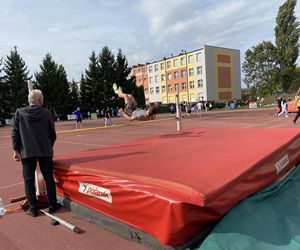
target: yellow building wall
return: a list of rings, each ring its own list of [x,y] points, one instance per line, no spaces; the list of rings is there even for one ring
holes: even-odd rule
[[[187,54],[187,69],[188,83],[187,81],[188,95],[187,102],[192,102],[191,98],[192,100],[193,96],[195,98],[193,101],[196,101],[197,93],[197,87],[196,76],[197,72],[196,65],[196,51]],[[194,71],[194,72],[193,76],[189,76],[189,71],[192,67]],[[191,89],[190,86],[190,82],[193,81],[194,81],[194,88]],[[192,62],[189,62],[189,57],[192,56]]]

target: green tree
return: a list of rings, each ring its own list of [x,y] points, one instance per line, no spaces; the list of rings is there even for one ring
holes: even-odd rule
[[[287,0],[279,9],[276,20],[275,35],[275,41],[277,49],[278,56],[278,60],[280,71],[280,81],[282,85],[282,89],[286,92],[289,89],[293,79],[295,78],[295,63],[298,57],[299,53],[299,33],[300,31],[298,22],[294,12],[297,0]]]
[[[99,92],[101,100],[102,107],[112,106],[116,105],[116,97],[113,91],[112,86],[115,81],[116,81],[115,64],[115,58],[113,54],[110,49],[106,46],[104,46],[101,51],[98,58],[100,74],[100,85]]]
[[[8,107],[6,94],[7,92],[7,86],[4,81],[2,73],[3,73],[3,58],[1,58],[0,61],[0,118],[6,111],[7,113],[7,107]]]
[[[247,86],[247,88],[257,88],[257,95],[264,96],[268,92],[272,94],[276,91],[277,86],[278,74],[278,64],[276,58],[277,55],[275,46],[269,41],[263,41],[263,42],[247,50],[245,56],[245,60],[242,67],[244,74],[244,82]]]
[[[59,65],[57,71],[57,81],[56,88],[59,92],[58,96],[58,100],[56,100],[57,110],[59,114],[66,114],[72,111],[73,111],[71,95],[71,89],[69,83],[67,79],[67,74],[63,66],[64,65]]]
[[[63,66],[61,65],[57,65],[53,59],[50,53],[47,53],[45,57],[40,65],[40,72],[36,72],[35,77],[37,82],[34,87],[40,89],[43,93],[45,101],[45,105],[54,115],[67,113],[69,110],[70,95],[70,90],[69,85],[67,79],[67,75]]]
[[[145,106],[145,101],[144,88],[143,86],[139,86],[138,88],[137,86],[134,96],[135,98],[139,107],[141,107]]]
[[[131,72],[131,70],[128,66],[128,63],[126,57],[122,52],[119,48],[119,50],[116,59],[115,65],[116,75],[116,82],[118,85],[119,87],[120,85],[125,93],[134,94],[136,90],[135,79],[133,76],[130,76]]]
[[[70,85],[70,99],[71,103],[70,107],[71,111],[75,110],[75,107],[81,106],[80,105],[79,93],[78,84],[73,80],[75,79],[73,79]]]
[[[290,89],[292,92],[296,92],[300,87],[300,67],[296,67],[295,72],[295,78],[292,83]]]
[[[88,69],[85,70],[85,76],[86,77],[82,76],[81,81],[81,99],[82,107],[83,109],[88,111],[97,109],[97,107],[101,107],[101,98],[100,77],[98,59],[95,52],[93,51],[91,56],[89,57],[90,61],[88,68]]]
[[[138,90],[135,83],[135,78],[134,76],[130,76],[131,72],[131,70],[128,66],[128,62],[125,55],[124,55],[120,49],[119,49],[116,57],[115,68],[116,81],[117,85],[121,87],[124,93],[132,94],[137,100],[138,104],[140,104],[140,99],[142,99],[141,93]],[[123,100],[118,100],[117,104],[119,107],[122,101]]]
[[[28,76],[29,72],[25,63],[19,54],[15,46],[14,49],[10,51],[10,54],[6,58],[4,62],[4,69],[3,88],[5,92],[4,94],[5,106],[5,112],[14,112],[17,108],[28,105],[27,97],[28,93],[27,82],[31,77]]]

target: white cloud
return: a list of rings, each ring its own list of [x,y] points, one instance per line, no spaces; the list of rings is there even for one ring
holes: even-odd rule
[[[56,27],[49,27],[48,30],[49,33],[56,33],[60,31],[60,29]]]
[[[108,1],[101,0],[43,1],[0,0],[1,5],[0,12],[1,29],[0,44],[0,58],[8,55],[9,51],[16,45],[32,74],[39,69],[39,65],[47,52],[51,53],[56,62],[64,65],[69,79],[79,80],[81,74],[87,66],[92,49],[99,53],[105,44],[114,51],[122,49],[131,64],[150,62],[170,55],[179,53],[181,49],[192,50],[199,48],[206,44],[240,49],[242,58],[245,50],[264,40],[274,40],[274,34],[275,20],[279,6],[283,4],[285,0],[274,0],[270,1],[250,0],[133,0],[129,2],[120,0]],[[295,12],[299,18],[300,8],[298,3]]]

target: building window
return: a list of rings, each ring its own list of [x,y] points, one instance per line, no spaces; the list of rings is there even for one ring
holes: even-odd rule
[[[160,65],[160,69],[163,70],[165,69],[165,63],[161,63]]]
[[[159,75],[155,75],[155,83],[158,83],[159,81]]]
[[[181,59],[181,65],[185,65],[186,63],[186,59],[187,58],[183,57]]]
[[[199,75],[203,73],[202,66],[198,66],[197,69],[197,75]]]
[[[171,61],[167,61],[167,69],[171,68]]]
[[[162,74],[161,77],[161,81],[165,81],[165,74]]]
[[[190,81],[189,84],[190,89],[194,89],[194,81]]]
[[[187,88],[187,86],[185,82],[183,82],[182,85],[182,90],[186,90]]]
[[[154,92],[154,88],[152,86],[150,89],[150,94],[153,94]]]
[[[149,82],[150,84],[153,83],[153,77],[149,77]]]
[[[164,86],[163,85],[161,90],[163,94],[164,93],[166,92],[166,87]]]
[[[147,73],[147,67],[144,67],[143,69],[143,73]]]
[[[153,66],[151,64],[149,67],[149,73],[152,73],[153,70]]]
[[[177,92],[179,89],[179,84],[175,84],[175,91]]]
[[[196,61],[201,61],[202,59],[202,54],[201,53],[197,53],[196,56]]]
[[[154,67],[154,71],[157,72],[158,70],[158,64],[155,64]]]
[[[195,69],[191,68],[189,70],[189,76],[193,76],[194,74],[194,70]]]
[[[172,92],[172,85],[170,85],[172,84],[168,85],[168,92]]]
[[[146,82],[147,78],[144,78],[144,82]]]
[[[172,77],[171,73],[168,73],[168,80],[171,80],[172,78]]]
[[[159,94],[160,92],[160,88],[158,87],[156,87],[156,94]]]
[[[182,78],[186,77],[186,70],[181,70],[181,76]]]
[[[188,61],[189,63],[193,63],[193,55],[189,55],[191,56],[188,56]]]
[[[174,59],[173,62],[174,67],[178,67],[178,59]]]
[[[202,88],[203,86],[203,79],[199,79],[197,82],[197,86],[198,88]]]
[[[178,71],[175,71],[174,74],[174,78],[177,79],[178,77]]]

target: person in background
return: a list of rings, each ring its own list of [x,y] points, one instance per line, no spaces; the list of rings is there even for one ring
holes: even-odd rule
[[[281,102],[281,108],[282,110],[279,114],[278,112],[278,117],[279,117],[283,114],[286,116],[284,117],[288,117],[288,110],[287,103],[285,98],[285,94],[284,96],[283,94]]]
[[[281,103],[282,101],[282,96],[278,96],[277,101],[277,105],[279,110],[276,114],[277,118],[278,116],[278,114],[281,113],[282,109]]]
[[[41,90],[30,90],[28,97],[29,106],[17,109],[12,120],[12,135],[13,157],[14,161],[22,161],[22,166],[26,197],[29,204],[29,209],[26,213],[33,217],[38,216],[38,202],[36,197],[35,180],[35,173],[37,162],[39,163],[40,169],[46,184],[49,207],[49,213],[53,213],[62,206],[57,202],[55,184],[53,174],[53,148],[56,138],[56,134],[53,116],[48,110],[42,107],[43,103],[43,96]]]
[[[78,124],[81,129],[83,128],[82,125],[82,117],[80,109],[80,107],[76,107],[78,108],[72,113],[76,115],[76,131],[78,128]]]
[[[111,125],[113,125],[113,123],[111,119],[112,114],[110,113],[112,113],[110,108],[108,106],[104,112],[104,115],[105,127]]]
[[[295,102],[296,100],[298,110],[296,115],[294,119],[293,118],[293,123],[296,124],[296,122],[300,115],[300,87],[297,92],[295,98]]]

